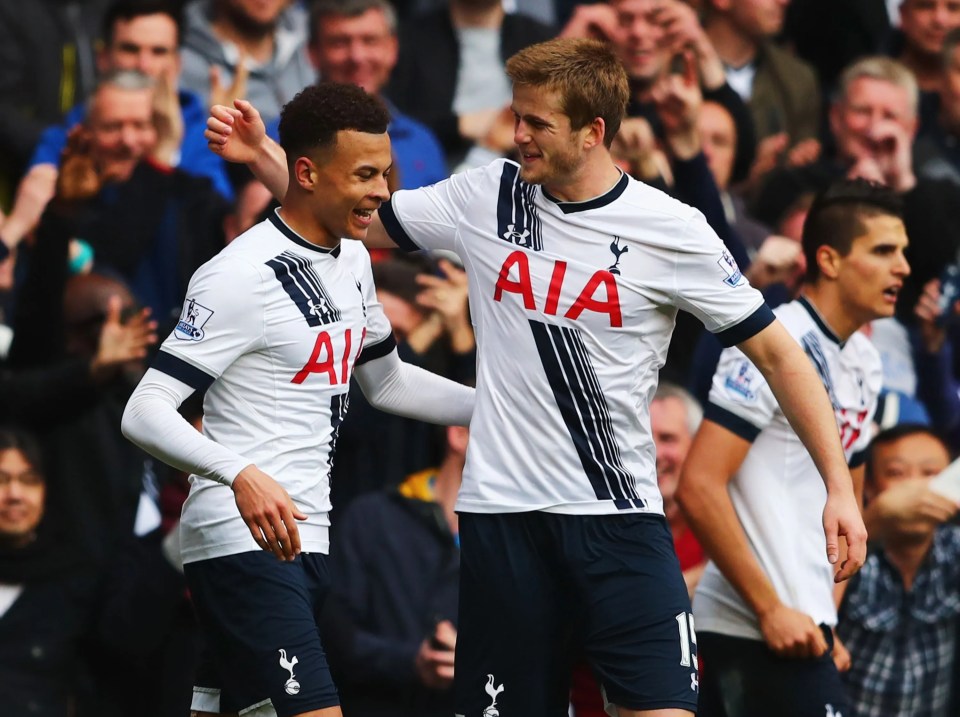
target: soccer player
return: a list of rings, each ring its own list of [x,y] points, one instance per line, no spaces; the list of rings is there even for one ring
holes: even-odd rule
[[[617,58],[603,42],[559,39],[527,48],[508,60],[520,164],[501,160],[422,189],[396,192],[378,213],[388,233],[401,247],[454,250],[464,259],[479,347],[477,405],[459,501],[462,561],[455,686],[458,715],[566,715],[571,660],[585,653],[602,683],[612,715],[687,716],[696,710],[698,675],[689,603],[658,493],[648,410],[679,307],[692,312],[728,345],[738,345],[761,367],[814,456],[830,494],[824,517],[829,556],[836,560],[837,533],[848,535],[852,550],[838,577],[848,578],[864,561],[865,533],[828,400],[809,361],[747,282],[699,212],[621,173],[608,151],[625,111],[629,83]],[[262,120],[247,102],[213,109],[206,134],[213,150],[230,160],[247,162],[276,195],[285,192],[282,150],[264,138]]]
[[[288,158],[289,190],[277,213],[241,236],[196,272],[190,283],[180,320],[130,400],[123,418],[123,432],[150,453],[193,476],[180,523],[185,574],[212,657],[199,673],[192,708],[204,712],[337,717],[341,713],[313,618],[327,590],[329,478],[340,423],[346,411],[349,382],[355,376],[373,406],[424,420],[465,425],[473,412],[473,391],[399,361],[389,324],[375,295],[369,256],[360,241],[365,235],[379,204],[387,198],[387,176],[392,165],[385,106],[356,86],[325,83],[304,90],[285,107],[280,126],[281,143]],[[206,391],[202,435],[177,414],[178,405],[195,391]]]
[[[705,416],[683,469],[677,499],[711,559],[695,593],[694,604],[703,668],[700,717],[746,717],[763,714],[803,717],[848,714],[847,700],[831,651],[839,597],[831,567],[822,554],[820,515],[827,496],[813,461],[777,403],[770,377],[761,375],[742,352],[730,347],[720,356]],[[898,293],[910,269],[904,256],[907,238],[895,193],[862,180],[841,180],[816,199],[804,224],[802,242],[808,270],[799,299],[776,309],[778,319],[805,350],[832,402],[836,427],[859,492],[862,487],[863,461],[882,378],[880,355],[860,328],[873,319],[893,315]]]

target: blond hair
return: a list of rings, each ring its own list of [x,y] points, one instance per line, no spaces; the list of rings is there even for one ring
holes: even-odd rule
[[[581,129],[598,117],[603,119],[605,126],[604,144],[609,148],[625,115],[629,94],[628,78],[621,62],[607,44],[594,40],[567,38],[559,38],[525,48],[510,58],[506,66],[507,75],[515,85],[543,88],[557,92],[560,96],[562,111],[569,117],[573,130]]]
[[[907,94],[912,115],[916,116],[919,102],[919,90],[916,78],[906,66],[896,60],[883,56],[871,56],[859,60],[846,68],[841,75],[839,81],[839,99],[845,102],[851,85],[858,79],[867,78],[891,83],[905,90]]]

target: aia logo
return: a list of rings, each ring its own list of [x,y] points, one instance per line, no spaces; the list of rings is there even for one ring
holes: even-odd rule
[[[585,310],[608,315],[610,327],[622,327],[622,314],[615,274],[608,270],[601,270],[593,274],[564,314],[564,318],[576,320]],[[504,293],[517,294],[521,297],[525,310],[537,311],[537,301],[531,279],[528,255],[521,251],[514,251],[507,257],[502,266],[495,286],[494,300],[501,303]],[[546,315],[557,315],[563,293],[567,262],[555,260],[549,286],[542,302],[542,312]],[[601,294],[603,298],[597,298],[597,294]]]
[[[309,359],[293,378],[291,382],[295,384],[301,384],[312,374],[326,375],[330,385],[345,384],[349,381],[353,365],[361,352],[366,333],[365,327],[355,351],[352,351],[352,330],[348,328],[343,334],[343,347],[338,351],[334,345],[334,338],[326,331],[321,331],[317,337]]]

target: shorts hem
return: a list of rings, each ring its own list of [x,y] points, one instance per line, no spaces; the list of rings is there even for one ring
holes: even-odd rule
[[[191,710],[201,712],[220,713],[220,701],[221,689],[199,687],[194,686],[191,701]]]

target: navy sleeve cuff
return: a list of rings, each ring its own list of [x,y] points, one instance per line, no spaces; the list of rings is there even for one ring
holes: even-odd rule
[[[761,430],[746,420],[724,408],[712,403],[708,403],[704,412],[704,418],[708,419],[717,424],[722,426],[738,436],[751,443],[756,439]]]
[[[357,360],[355,365],[359,366],[369,361],[384,357],[393,351],[397,346],[396,342],[392,334],[385,339],[377,343],[370,346],[364,346]]]
[[[380,218],[388,234],[401,250],[408,252],[420,251],[421,249],[406,232],[400,223],[392,207],[392,202],[389,200],[381,204],[379,211]]]
[[[216,378],[175,356],[162,350],[157,355],[152,364],[152,368],[162,372],[176,379],[200,392],[206,391]]]
[[[754,312],[738,324],[715,334],[724,347],[734,346],[752,337],[775,321],[775,315],[765,302]]]

